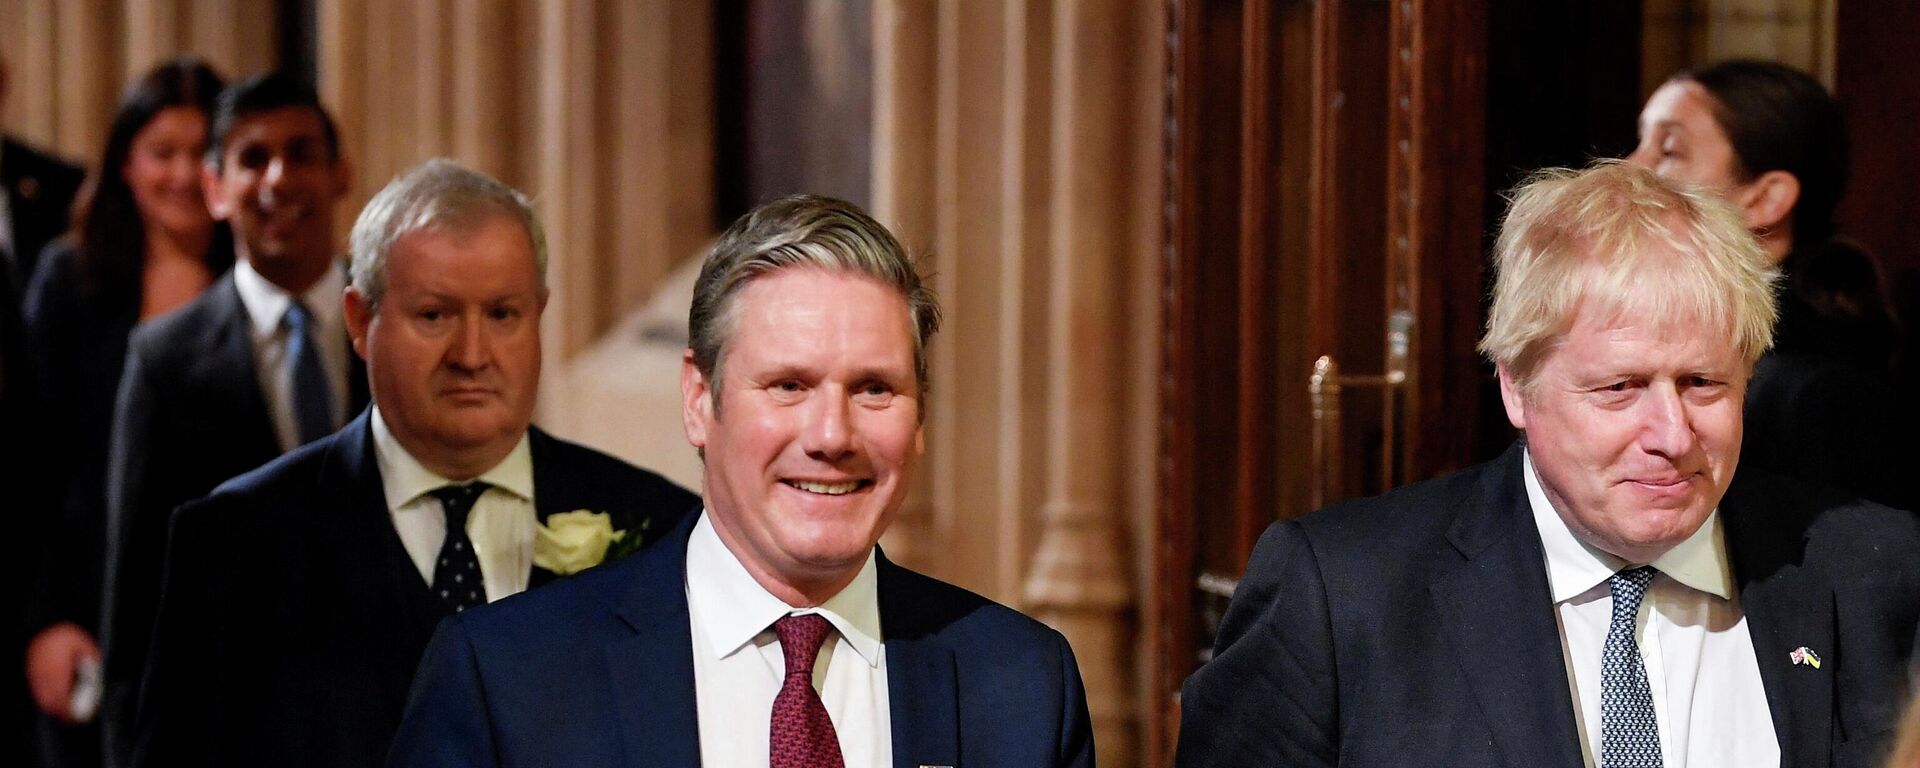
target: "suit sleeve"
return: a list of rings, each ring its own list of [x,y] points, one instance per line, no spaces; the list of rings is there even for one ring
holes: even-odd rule
[[[134,699],[150,636],[150,607],[164,547],[164,520],[149,521],[142,507],[147,449],[151,436],[154,397],[136,335],[129,348],[117,397],[109,447],[105,566],[101,627],[105,690],[100,718],[107,768],[124,765],[132,744],[131,722]],[[149,557],[144,548],[161,551]]]
[[[8,415],[10,438],[4,450],[9,467],[17,467],[10,486],[21,490],[32,513],[21,518],[29,526],[24,540],[48,543],[29,555],[32,570],[26,597],[26,632],[29,637],[65,618],[90,627],[96,618],[65,615],[74,601],[63,599],[62,592],[79,579],[60,578],[64,564],[82,562],[80,537],[92,530],[70,517],[73,511],[65,501],[69,473],[76,462],[72,431],[57,428],[61,420],[73,418],[64,371],[68,350],[75,346],[68,331],[73,298],[62,296],[64,301],[54,299],[47,254],[22,303],[22,336],[19,355],[0,354],[0,367],[7,367],[9,395],[24,400],[26,412]],[[30,377],[10,365],[17,360],[32,362]]]
[[[46,247],[24,305],[25,355],[34,365],[31,411],[23,444],[36,446],[20,481],[36,509],[48,510],[38,524],[47,530],[27,540],[48,542],[37,554],[28,610],[30,635],[65,620],[91,631],[97,630],[104,535],[102,476],[82,476],[91,452],[105,448],[69,424],[84,410],[76,394],[82,376],[77,371],[77,359],[100,351],[90,341],[79,337],[76,314],[81,301],[73,272],[71,246],[61,241]]]
[[[1061,734],[1056,765],[1066,768],[1093,768],[1095,764],[1091,722],[1084,687],[1073,651],[1065,638],[1056,636],[1060,652],[1064,689]]]
[[[1175,764],[1184,768],[1255,765],[1334,766],[1338,760],[1338,714],[1331,625],[1324,584],[1313,552],[1297,522],[1283,521],[1269,527],[1255,548],[1246,573],[1225,614],[1212,661],[1193,674],[1183,686],[1181,727]]]
[[[442,621],[428,645],[414,679],[404,715],[387,760],[387,768],[465,768],[475,766],[497,766],[501,764],[493,738],[492,723],[476,655],[459,616]]]
[[[216,679],[222,668],[224,626],[214,607],[222,584],[206,567],[223,548],[213,540],[219,526],[205,524],[212,511],[194,505],[182,509],[175,519],[149,661],[139,692],[135,723],[138,741],[132,757],[132,766],[210,765],[215,763],[216,692],[222,689]]]

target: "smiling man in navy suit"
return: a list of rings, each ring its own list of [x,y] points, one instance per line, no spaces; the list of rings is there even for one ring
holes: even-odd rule
[[[390,766],[485,766],[563,764],[587,766],[1091,766],[1093,749],[1084,693],[1071,649],[1060,634],[1008,608],[894,565],[874,546],[903,501],[922,447],[927,341],[938,325],[938,306],[891,234],[856,207],[836,200],[801,195],[774,201],[737,220],[709,254],[696,286],[682,377],[685,432],[704,458],[703,511],[647,552],[517,600],[471,611],[444,622],[425,654]]]
[[[525,196],[484,175],[445,161],[433,161],[399,176],[371,200],[354,227],[352,281],[343,306],[354,350],[365,359],[375,404],[342,429],[220,487],[176,512],[151,660],[139,707],[136,766],[363,766],[380,764],[398,727],[412,675],[435,625],[444,618],[598,563],[616,543],[621,552],[658,538],[696,508],[696,497],[658,476],[530,427],[541,366],[540,319],[546,302],[544,238]]]

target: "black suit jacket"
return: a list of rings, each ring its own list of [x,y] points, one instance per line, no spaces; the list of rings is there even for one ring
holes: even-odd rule
[[[20,541],[47,542],[59,535],[51,509],[59,501],[52,489],[40,481],[46,470],[35,416],[32,360],[26,351],[21,304],[41,248],[68,228],[71,203],[83,177],[82,170],[0,135],[0,194],[4,194],[11,221],[12,259],[0,258],[0,483],[14,490],[18,513],[10,520]],[[26,739],[31,710],[21,663],[28,628],[34,624],[28,616],[28,595],[33,593],[35,555],[27,552],[0,563],[0,599],[0,658],[15,660],[0,669],[0,764],[27,764]]]
[[[138,719],[140,736],[133,763],[138,766],[369,766],[381,763],[400,719],[410,680],[435,625],[447,615],[409,557],[392,523],[374,452],[369,418],[365,413],[340,432],[302,448],[222,486],[213,495],[182,507],[175,516],[164,593]],[[699,501],[693,494],[650,472],[533,429],[530,433],[536,512],[543,522],[552,513],[582,509],[609,513],[615,528],[661,538]],[[535,567],[530,583],[536,587],[553,579],[552,574]]]
[[[104,548],[107,449],[129,334],[138,320],[139,308],[133,305],[108,305],[83,291],[78,254],[71,239],[57,241],[46,249],[24,303],[28,350],[34,361],[34,404],[37,450],[46,460],[39,482],[50,496],[49,544],[40,551],[29,628],[35,631],[60,621],[72,622],[97,633]]]
[[[443,623],[425,654],[388,766],[649,766],[683,768],[700,765],[695,678],[684,579],[687,542],[696,516],[689,516],[669,538],[634,557],[524,596],[463,613]],[[897,566],[880,556],[877,582],[887,669],[893,761],[895,766],[1069,766],[1092,768],[1093,746],[1084,692],[1071,649],[1059,632],[984,598]]]
[[[1773,350],[1758,361],[1745,398],[1742,466],[1759,468],[1905,509],[1920,501],[1915,492],[1912,409],[1896,389],[1887,372],[1846,357],[1810,349],[1798,351]]]
[[[106,571],[101,635],[108,695],[101,715],[110,765],[122,764],[131,742],[132,694],[142,676],[159,596],[168,522],[175,507],[207,494],[223,482],[258,467],[281,454],[253,360],[250,320],[229,271],[187,306],[138,326],[130,337],[116,405],[108,459]],[[349,413],[364,408],[368,401],[364,365],[351,355]]]
[[[1178,765],[1267,765],[1580,767],[1581,751],[1541,545],[1524,490],[1519,447],[1493,462],[1371,499],[1339,504],[1299,520],[1276,523],[1262,536],[1226,615],[1213,660],[1186,681]],[[1786,766],[1876,766],[1906,697],[1920,604],[1920,526],[1911,515],[1742,468],[1720,506],[1730,558]],[[1792,665],[1788,654],[1802,645],[1822,654],[1822,668]]]
[[[0,137],[0,187],[4,187],[13,228],[14,286],[23,290],[32,277],[39,254],[48,243],[68,229],[72,203],[85,175],[80,168],[35,150],[10,138]]]

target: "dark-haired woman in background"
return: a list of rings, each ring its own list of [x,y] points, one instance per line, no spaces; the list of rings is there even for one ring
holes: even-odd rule
[[[77,718],[70,706],[76,670],[86,661],[100,658],[96,642],[105,534],[105,466],[115,398],[130,331],[136,323],[168,312],[190,301],[233,263],[231,236],[210,217],[202,192],[201,173],[213,103],[224,83],[212,69],[196,59],[178,59],[158,65],[133,84],[122,98],[98,164],[76,200],[71,233],[44,252],[25,303],[29,353],[35,364],[35,387],[52,502],[58,508],[43,550],[33,613],[35,635],[27,651],[27,673],[35,701],[44,713],[66,722]],[[97,736],[67,728],[41,738],[47,764],[88,765],[99,762]]]
[[[1910,509],[1915,501],[1900,414],[1903,408],[1893,389],[1894,359],[1902,337],[1874,259],[1838,236],[1834,214],[1847,185],[1847,142],[1839,105],[1820,83],[1799,70],[1772,62],[1737,60],[1673,76],[1650,97],[1639,119],[1640,143],[1629,159],[1670,177],[1717,189],[1743,209],[1749,225],[1783,271],[1775,347],[1758,362],[1747,395],[1742,465],[1762,467],[1896,506]]]

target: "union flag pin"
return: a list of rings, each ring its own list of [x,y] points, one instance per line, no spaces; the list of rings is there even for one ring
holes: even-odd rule
[[[1809,666],[1817,670],[1821,667],[1821,661],[1818,655],[1809,648],[1802,646],[1790,651],[1790,659],[1792,664]]]

